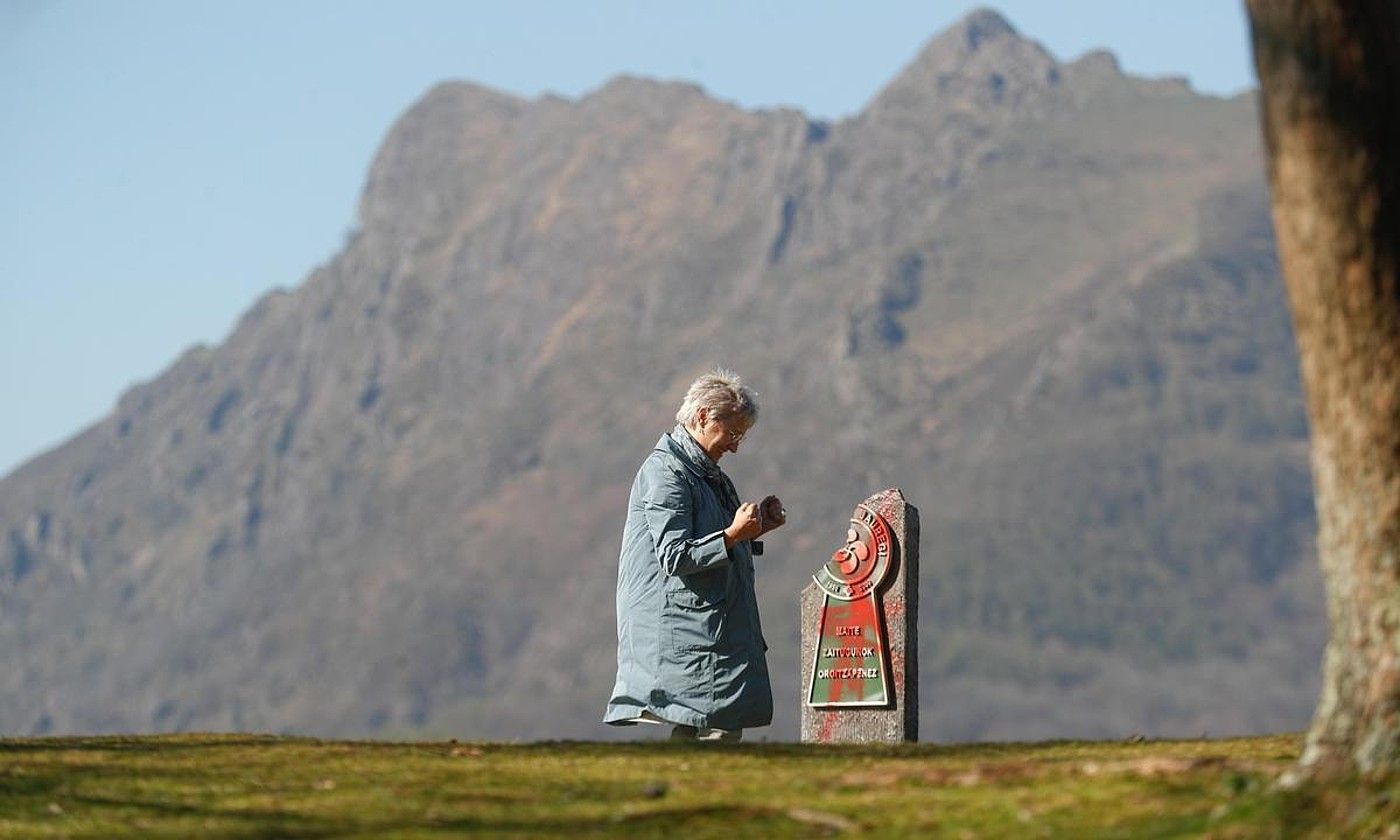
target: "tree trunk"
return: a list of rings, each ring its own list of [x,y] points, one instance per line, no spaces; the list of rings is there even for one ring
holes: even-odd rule
[[[1331,632],[1324,663],[1323,690],[1300,764],[1304,774],[1317,776],[1352,771],[1393,770],[1400,766],[1400,290],[1397,260],[1400,237],[1400,3],[1377,0],[1246,0],[1262,97],[1261,110],[1279,251],[1296,333],[1312,436],[1312,464],[1319,529],[1318,553],[1326,584]]]

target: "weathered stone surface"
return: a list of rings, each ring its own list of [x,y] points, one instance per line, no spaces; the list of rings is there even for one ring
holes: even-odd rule
[[[808,703],[811,694],[822,610],[828,595],[815,581],[803,589],[800,599],[802,641],[800,666],[801,704],[801,737],[804,742],[894,742],[918,740],[918,650],[917,620],[919,559],[919,511],[907,502],[899,489],[891,488],[871,496],[861,504],[878,514],[887,523],[894,538],[893,566],[875,593],[884,638],[888,646],[888,664],[891,689],[890,703],[877,707],[818,708]]]

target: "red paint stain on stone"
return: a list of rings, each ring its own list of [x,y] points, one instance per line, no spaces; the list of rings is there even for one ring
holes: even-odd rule
[[[897,512],[896,496],[894,492],[890,490],[886,490],[876,495],[874,504],[872,505],[880,515],[888,520],[894,519]]]
[[[865,627],[865,633],[861,637],[862,642],[878,646],[878,608],[874,596],[870,596],[846,603],[847,609],[843,625]],[[865,679],[855,677],[833,681],[833,693],[837,699],[862,699],[865,693]],[[857,656],[836,657],[835,668],[855,668],[864,665],[864,658]],[[856,649],[859,645],[848,644],[842,649]]]
[[[896,619],[902,618],[905,612],[905,602],[904,598],[896,596],[885,598],[885,609],[887,618],[893,623]]]

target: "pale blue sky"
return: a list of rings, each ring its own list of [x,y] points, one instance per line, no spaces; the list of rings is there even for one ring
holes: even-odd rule
[[[433,82],[465,78],[529,97],[547,91],[575,97],[619,73],[693,80],[717,97],[749,107],[791,106],[832,119],[854,113],[934,34],[980,4],[957,2],[587,2],[407,0],[293,0],[223,3],[188,0],[0,0],[0,360],[0,476],[103,416],[126,386],[155,376],[190,344],[220,342],[244,308],[268,288],[296,286],[343,241],[372,154],[393,120]],[[1019,0],[991,5],[1061,59],[1104,46],[1136,75],[1186,75],[1200,91],[1226,95],[1254,85],[1241,2],[1194,0],[1150,4],[1119,0]]]

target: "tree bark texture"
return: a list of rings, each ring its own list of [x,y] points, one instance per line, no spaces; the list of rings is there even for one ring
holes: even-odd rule
[[[1395,769],[1400,761],[1400,286],[1397,265],[1400,225],[1400,3],[1377,0],[1246,0],[1261,91],[1261,111],[1278,247],[1296,333],[1311,432],[1320,564],[1325,578],[1331,633],[1324,661],[1323,689],[1300,764],[1306,775]]]

